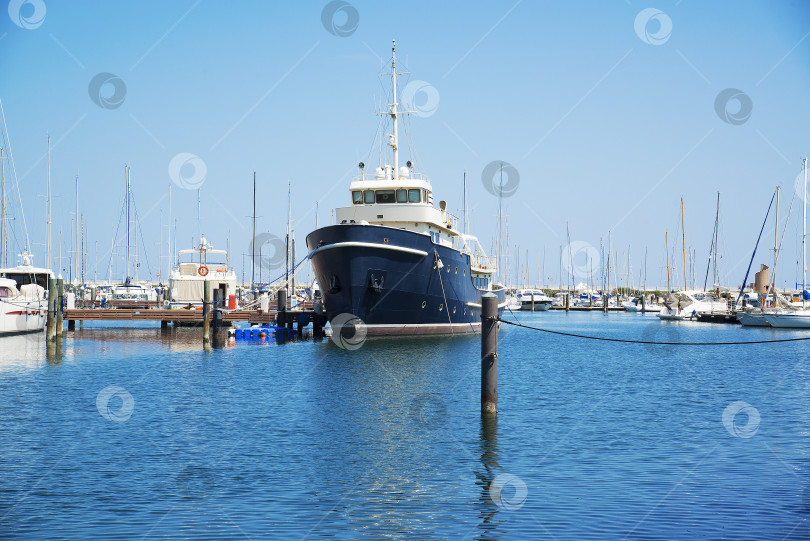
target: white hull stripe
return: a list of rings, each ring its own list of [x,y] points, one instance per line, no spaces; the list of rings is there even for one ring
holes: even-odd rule
[[[482,306],[481,304],[477,303],[468,302],[465,304],[469,307],[476,308],[481,308]],[[498,309],[502,308],[506,306],[507,306],[508,302],[505,301],[505,302],[498,304]]]
[[[420,250],[393,245],[363,242],[339,242],[322,246],[321,246],[313,250],[310,255],[310,258],[320,252],[330,249],[339,248],[360,247],[364,248],[381,249],[395,251],[422,256],[422,257],[427,256],[427,252]]]

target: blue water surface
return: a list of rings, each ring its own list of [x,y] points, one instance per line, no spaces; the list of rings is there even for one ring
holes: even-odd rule
[[[658,346],[591,341],[505,326],[499,334],[499,413],[496,419],[480,418],[480,336],[367,340],[358,350],[343,350],[330,340],[229,341],[224,348],[203,352],[200,329],[161,330],[148,324],[128,328],[89,324],[65,336],[61,349],[48,352],[42,335],[0,339],[0,538],[206,539],[810,539],[810,415],[808,342],[726,346]],[[631,339],[682,342],[766,340],[802,336],[799,332],[682,322],[661,322],[652,315],[549,312],[516,316],[524,323],[558,331]]]

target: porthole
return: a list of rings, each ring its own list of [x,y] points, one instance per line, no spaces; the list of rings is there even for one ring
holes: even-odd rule
[[[466,276],[466,269],[463,269],[463,276]]]
[[[437,267],[437,261],[434,261],[433,265],[433,269],[436,269]]]
[[[443,310],[444,306],[443,304],[440,304],[438,310],[441,311]]]
[[[426,301],[422,301],[421,306],[421,307],[423,310],[426,306]]]
[[[466,309],[466,308],[465,306],[463,313],[465,316],[467,312]]]
[[[453,307],[452,313],[455,314],[456,312],[456,307]]]
[[[458,268],[456,267],[455,266],[455,270],[454,274],[458,275],[457,274]]]

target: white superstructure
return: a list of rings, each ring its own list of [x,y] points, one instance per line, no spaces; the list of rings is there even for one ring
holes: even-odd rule
[[[179,251],[178,265],[172,269],[169,279],[169,285],[170,299],[172,308],[183,308],[187,307],[202,308],[204,296],[204,284],[207,279],[211,282],[213,290],[220,290],[223,299],[226,300],[236,292],[236,275],[233,269],[228,266],[227,251],[214,249],[203,235],[197,248]]]
[[[20,333],[40,331],[44,329],[47,320],[48,298],[48,280],[53,277],[53,272],[47,269],[35,267],[31,264],[31,257],[27,252],[22,255],[22,264],[16,267],[0,269],[0,336]]]

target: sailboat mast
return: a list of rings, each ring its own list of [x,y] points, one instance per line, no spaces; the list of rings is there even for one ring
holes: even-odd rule
[[[74,254],[75,264],[74,278],[78,279],[80,266],[79,265],[79,189],[79,178],[77,173],[75,185],[75,207],[76,219],[74,235]]]
[[[6,209],[5,186],[5,162],[4,149],[0,148],[0,178],[0,252],[2,252],[2,258],[0,258],[0,263],[4,269],[8,267],[7,256],[8,246],[6,224]]]
[[[670,274],[669,262],[668,249],[668,233],[669,232],[665,231],[665,237],[666,257],[667,279],[667,295],[669,295],[671,291]]]
[[[778,220],[779,202],[779,198],[781,187],[777,185],[776,190],[776,201],[775,224],[774,256],[774,262],[773,269],[771,273],[771,286],[773,294],[773,307],[776,308],[776,297],[775,272],[778,255]]]
[[[682,242],[683,258],[684,280],[684,290],[687,290],[687,282],[686,263],[685,240],[685,226],[684,209],[683,198],[681,198],[682,222]]]
[[[130,195],[129,172],[129,166],[125,164],[125,175],[126,197],[126,220],[127,224],[126,229],[126,264],[125,283],[129,277],[130,242]]]
[[[171,225],[172,221],[171,214],[172,205],[171,188],[171,182],[169,185],[169,193],[168,216],[168,235],[167,258],[167,271],[166,275],[168,281],[171,271],[172,257],[172,229]]]
[[[807,288],[807,250],[805,246],[805,243],[807,239],[807,156],[804,159],[804,205],[802,205],[802,308],[805,308],[804,292]]]
[[[397,106],[397,77],[395,57],[395,41],[393,41],[392,50],[392,93],[393,101],[390,114],[393,122],[393,134],[392,139],[389,143],[393,151],[393,177],[394,179],[398,178],[399,173],[398,158],[398,126],[397,117],[398,113]]]
[[[51,210],[51,178],[50,142],[50,138],[48,134],[47,141],[48,148],[47,151],[48,158],[47,171],[47,233],[46,256],[46,262],[47,268],[52,269],[53,265],[52,260],[52,251],[51,242],[52,233]]]
[[[201,206],[200,202],[201,194],[201,188],[198,188],[197,192],[197,207],[198,229],[198,238],[200,241],[201,246],[200,255],[200,262],[202,265],[202,246],[201,223]]]
[[[253,202],[252,225],[252,232],[251,253],[251,290],[255,289],[255,269],[256,265],[255,252],[255,243],[256,239],[255,228],[256,217],[255,213],[256,203],[256,173],[254,170],[253,181]]]
[[[468,234],[468,223],[467,204],[467,200],[466,171],[464,171],[463,178],[463,199],[464,233],[465,235]]]
[[[719,211],[720,197],[720,193],[718,190],[717,199],[716,215],[715,228],[714,249],[713,266],[713,284],[716,288],[719,284],[719,278],[717,268],[717,256],[719,237]]]
[[[290,277],[289,275],[291,267],[290,257],[291,245],[290,231],[291,211],[291,183],[288,182],[288,215],[286,236],[285,255],[285,289],[288,299],[290,294]]]

